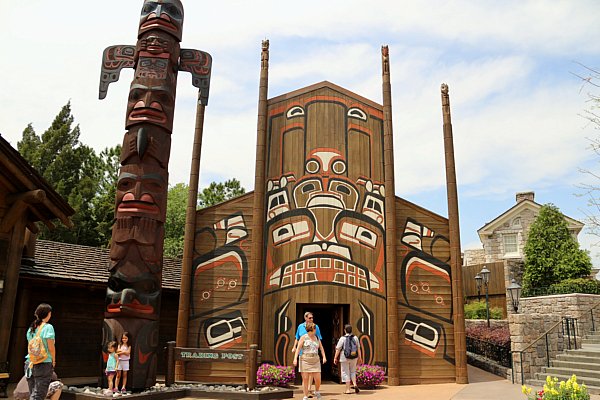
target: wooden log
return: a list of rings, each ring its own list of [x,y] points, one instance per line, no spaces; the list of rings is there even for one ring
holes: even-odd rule
[[[7,204],[11,204],[19,200],[21,200],[29,204],[35,204],[43,202],[46,198],[46,194],[44,190],[40,189],[18,193],[12,193],[6,196],[6,200]]]

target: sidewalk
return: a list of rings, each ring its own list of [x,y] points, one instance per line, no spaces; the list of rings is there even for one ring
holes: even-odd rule
[[[346,386],[329,382],[321,386],[321,394],[325,400],[360,400],[364,399],[393,400],[413,400],[417,399],[430,400],[526,400],[526,396],[521,391],[521,385],[513,384],[509,381],[470,365],[468,365],[469,385],[461,385],[453,383],[400,386],[391,387],[387,386],[376,390],[361,390],[359,394],[342,394]],[[301,388],[295,388],[294,393],[294,400],[302,400],[303,396]],[[590,400],[600,400],[600,395],[592,395]]]

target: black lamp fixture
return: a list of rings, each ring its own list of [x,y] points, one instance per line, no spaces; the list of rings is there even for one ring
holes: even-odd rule
[[[478,301],[480,301],[481,290],[482,284],[482,280],[483,280],[482,276],[478,273],[474,278],[476,282],[476,286],[477,290]]]
[[[515,313],[518,313],[518,308],[522,290],[522,287],[518,284],[514,278],[513,278],[511,283],[508,287],[507,290],[508,290],[512,305]]]
[[[488,328],[490,327],[490,323],[489,302],[488,289],[489,281],[491,273],[489,269],[484,265],[482,269],[479,273],[482,279],[482,281],[485,287],[486,301],[486,308],[487,324]]]

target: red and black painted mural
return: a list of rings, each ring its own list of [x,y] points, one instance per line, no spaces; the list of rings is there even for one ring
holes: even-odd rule
[[[120,159],[121,165],[117,186],[115,216],[110,253],[110,276],[107,289],[103,341],[118,340],[125,330],[132,335],[132,359],[128,385],[133,390],[143,389],[154,385],[156,380],[156,352],[158,344],[158,324],[161,295],[163,248],[168,182],[168,170],[178,70],[192,72],[194,86],[199,87],[201,102],[207,103],[212,59],[209,54],[201,51],[180,48],[184,12],[180,0],[145,0],[143,5],[139,22],[137,46],[121,45],[108,47],[104,52],[99,93],[102,100],[106,95],[109,84],[118,80],[122,68],[133,68],[135,72],[130,88],[125,124],[126,129]]]

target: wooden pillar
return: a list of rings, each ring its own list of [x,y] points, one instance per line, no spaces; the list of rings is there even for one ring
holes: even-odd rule
[[[190,174],[188,198],[184,236],[184,250],[181,277],[181,282],[179,302],[176,341],[177,347],[186,347],[187,343],[190,301],[191,291],[191,280],[193,261],[193,255],[195,239],[196,214],[198,190],[200,161],[202,141],[205,110],[205,105],[201,103],[200,93],[199,91],[198,98],[195,129],[192,159]],[[175,380],[185,380],[185,363],[181,361],[177,361],[175,369]]]
[[[464,306],[462,280],[462,264],[460,240],[457,183],[456,176],[450,108],[448,88],[447,84],[441,84],[441,90],[443,121],[443,128],[445,159],[449,228],[450,254],[450,263],[452,275],[452,288],[455,353],[456,366],[455,371],[456,383],[464,384],[468,383],[466,348],[466,339],[464,315]]]
[[[396,236],[396,214],[393,141],[391,90],[389,62],[389,53],[388,46],[382,46],[382,69],[383,111],[384,146],[385,202],[386,262],[387,310],[387,335],[388,357],[388,385],[399,385],[399,361],[398,342],[399,332],[397,296]]]
[[[264,40],[262,44],[258,110],[256,156],[252,233],[252,249],[249,268],[249,283],[248,326],[247,343],[248,347],[253,344],[261,344],[260,340],[263,274],[263,236],[265,220],[265,183],[266,146],[267,112],[268,78],[269,40]],[[252,379],[252,368],[246,367],[246,382],[250,383]]]
[[[9,344],[15,307],[16,303],[19,278],[20,267],[25,236],[26,214],[22,213],[20,217],[15,221],[9,238],[6,261],[7,263],[4,278],[4,282],[3,291],[0,295],[0,362],[8,361]]]

